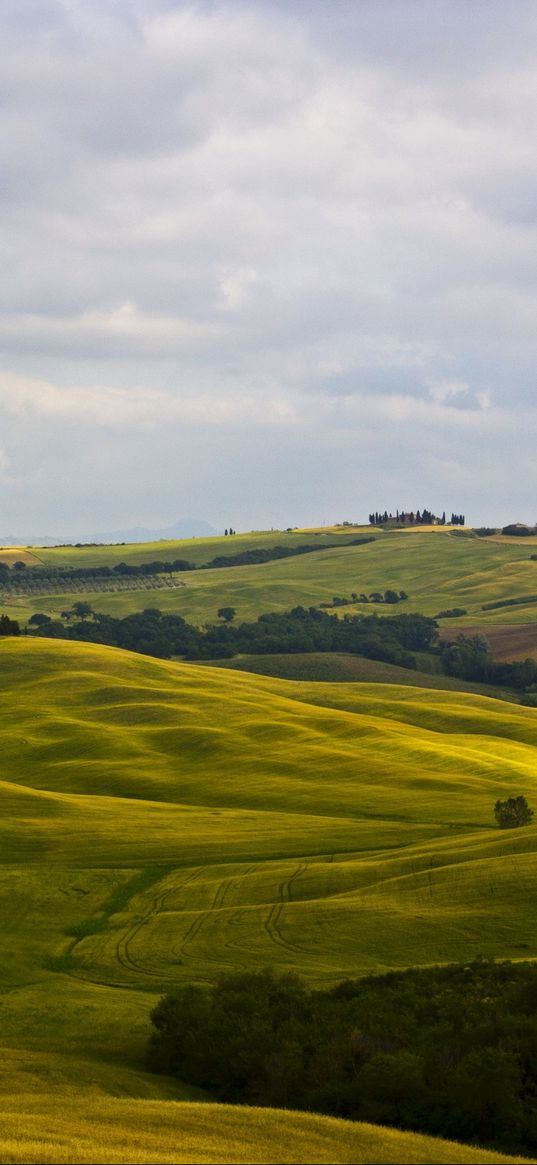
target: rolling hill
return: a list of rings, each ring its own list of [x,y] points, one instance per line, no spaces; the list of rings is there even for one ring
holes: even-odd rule
[[[0,967],[3,1058],[4,1161],[88,1160],[102,1149],[96,1122],[106,1120],[107,1161],[170,1160],[468,1160],[456,1147],[304,1115],[212,1110],[210,1136],[199,1096],[143,1072],[149,1012],[162,990],[180,981],[210,981],[219,971],[271,964],[320,985],[365,972],[485,956],[537,958],[535,933],[537,825],[506,833],[492,826],[495,799],[522,791],[535,804],[537,789],[537,714],[532,710],[475,695],[389,684],[323,683],[290,681],[198,666],[166,663],[108,648],[62,642],[8,639],[0,644],[3,716],[0,895],[4,937]]]

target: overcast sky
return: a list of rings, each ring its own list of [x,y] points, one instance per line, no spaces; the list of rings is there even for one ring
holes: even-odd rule
[[[472,524],[537,519],[537,4],[530,0],[269,0],[190,3],[173,0],[2,0],[0,50],[2,167],[0,231],[3,276],[0,287],[0,536],[16,533],[84,534],[140,524],[158,527],[195,514],[216,526],[246,529],[364,519],[373,507],[463,510]]]

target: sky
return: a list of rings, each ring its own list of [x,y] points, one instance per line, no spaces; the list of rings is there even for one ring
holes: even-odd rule
[[[0,287],[0,537],[25,532],[81,537],[140,524],[158,529],[188,516],[241,530],[362,521],[373,508],[456,510],[474,525],[537,521],[537,4],[527,0],[272,0],[3,0],[0,16],[1,249],[3,276]]]

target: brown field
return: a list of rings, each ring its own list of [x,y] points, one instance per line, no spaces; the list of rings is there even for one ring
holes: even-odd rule
[[[482,635],[488,640],[492,652],[495,658],[500,661],[510,661],[528,658],[537,659],[537,625],[528,623],[507,625],[482,623],[461,625],[457,623],[457,627],[453,625],[441,627],[440,638],[444,640],[454,639],[461,635],[469,636]]]
[[[0,561],[11,568],[16,561],[21,561],[30,566],[37,566],[41,565],[41,561],[39,557],[26,548],[19,548],[15,547],[5,548],[0,548]]]

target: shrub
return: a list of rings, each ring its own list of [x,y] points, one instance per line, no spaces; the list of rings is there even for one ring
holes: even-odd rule
[[[494,812],[496,820],[501,828],[513,828],[522,826],[530,823],[534,814],[528,805],[526,798],[522,795],[515,797],[511,797],[504,801],[498,800],[495,805]]]

